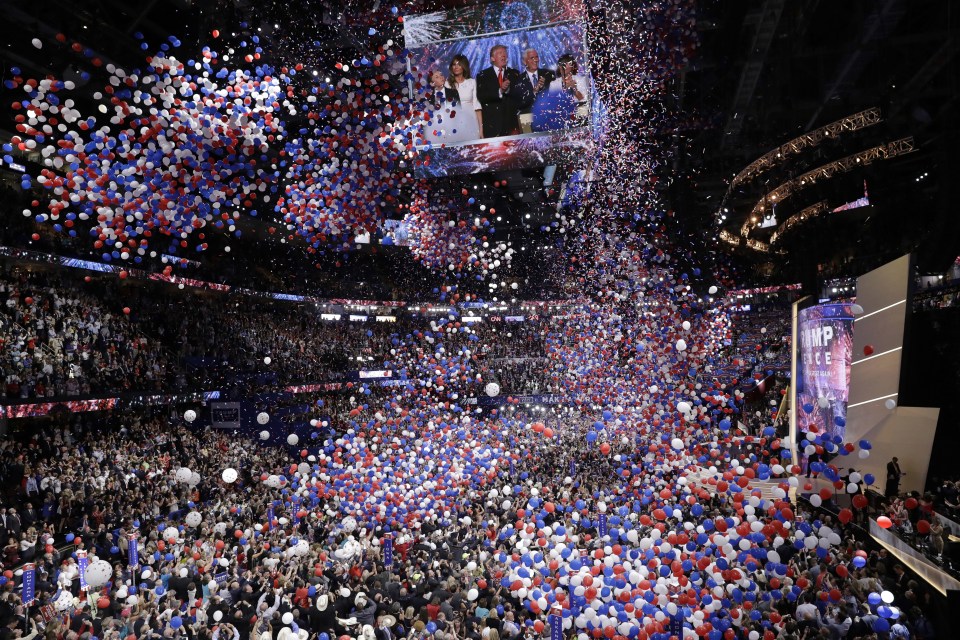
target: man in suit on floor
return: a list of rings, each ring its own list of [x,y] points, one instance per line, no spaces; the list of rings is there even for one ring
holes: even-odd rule
[[[503,45],[494,45],[490,52],[491,66],[477,74],[477,95],[482,107],[483,125],[483,138],[503,136],[519,133],[518,113],[524,106],[524,91],[519,85],[522,77],[518,71],[507,66],[507,48]]]
[[[899,486],[901,477],[904,475],[900,468],[897,457],[893,457],[891,461],[887,463],[887,475],[885,495],[887,497],[893,497],[899,495]]]

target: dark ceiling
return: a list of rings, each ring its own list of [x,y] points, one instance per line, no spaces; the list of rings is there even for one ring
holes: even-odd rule
[[[836,174],[776,211],[779,222],[817,199],[835,206],[860,198],[866,181],[872,206],[865,216],[836,216],[803,224],[777,247],[785,254],[773,258],[747,250],[736,250],[743,258],[774,269],[778,275],[806,280],[843,257],[852,270],[915,249],[923,269],[942,270],[960,253],[960,231],[951,212],[958,195],[955,177],[957,166],[960,29],[960,9],[956,2],[895,0],[838,2],[817,0],[731,1],[701,4],[698,27],[702,41],[698,58],[674,85],[694,125],[678,146],[677,174],[684,177],[673,191],[677,204],[695,225],[711,226],[724,203],[730,209],[721,227],[738,236],[754,205],[777,186],[809,170],[882,143],[913,137],[915,152]],[[731,178],[760,156],[800,135],[871,107],[879,107],[882,121],[861,131],[846,133],[778,166],[727,194]],[[769,230],[751,236],[769,240]]]

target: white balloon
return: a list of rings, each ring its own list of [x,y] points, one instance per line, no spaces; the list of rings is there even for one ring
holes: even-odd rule
[[[671,443],[672,448],[676,450],[681,450],[685,447],[683,440],[679,438],[674,438]]]
[[[175,541],[180,537],[180,533],[177,527],[170,526],[163,530],[163,536],[164,540],[171,541]]]
[[[268,356],[266,357],[264,357],[263,361],[265,365],[270,365],[272,361],[272,359]]]
[[[687,343],[682,339],[681,339],[677,341],[676,346],[676,350],[681,352],[686,350],[687,348]]]
[[[267,431],[265,430],[260,432],[260,439],[264,441],[268,440],[271,434]]]
[[[285,625],[290,625],[293,621],[293,613],[288,611],[283,614],[281,618],[281,622]]]
[[[189,423],[194,422],[197,416],[196,412],[192,409],[186,411],[183,416],[185,421]]]
[[[43,45],[42,41],[38,38],[34,38],[33,40],[32,38],[32,44],[35,48],[40,49],[42,49],[42,45]]]
[[[236,481],[238,477],[238,473],[235,469],[231,468],[226,468],[222,473],[222,479],[225,483],[230,484]]]
[[[105,585],[109,580],[113,573],[113,569],[109,562],[102,560],[97,560],[88,565],[84,573],[84,577],[87,584],[92,587],[99,587]]]
[[[718,286],[710,286],[708,290],[708,294],[712,295],[716,294],[718,290]]]
[[[176,471],[175,476],[176,480],[182,483],[186,483],[190,482],[193,474],[191,470],[185,467],[181,467]]]
[[[195,527],[199,526],[202,521],[202,516],[199,512],[195,511],[190,511],[185,518],[186,524],[191,527]]]
[[[257,416],[257,422],[262,425],[264,425],[268,423],[270,419],[269,413],[264,412],[260,412]]]
[[[691,323],[688,321],[683,321],[682,325],[683,330],[688,331],[689,331],[691,327]]]
[[[885,401],[884,405],[887,410],[893,410],[897,405],[896,401],[894,399],[890,398]]]
[[[491,382],[486,385],[485,391],[488,396],[493,397],[499,395],[500,391],[500,385],[494,382]]]
[[[299,437],[295,434],[290,434],[287,438],[287,443],[292,446],[293,446],[297,445],[299,441]]]
[[[479,593],[476,588],[472,588],[468,590],[467,597],[468,601],[474,601],[478,599]]]

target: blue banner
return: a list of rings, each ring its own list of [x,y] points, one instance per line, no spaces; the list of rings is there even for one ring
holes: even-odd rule
[[[571,478],[575,477],[576,473],[576,464],[575,462],[572,458],[569,463],[569,474]]]
[[[137,538],[137,533],[132,533],[128,539],[128,565],[131,567],[137,567],[139,564],[139,560]]]
[[[78,559],[78,566],[80,586],[81,590],[86,590],[88,587],[85,578],[85,572],[89,562],[86,551],[77,551]]]
[[[598,518],[598,531],[601,538],[605,537],[607,534],[607,514],[601,513]]]
[[[668,632],[671,636],[675,636],[681,640],[683,637],[684,619],[682,614],[678,612],[678,613],[669,618]]]
[[[267,512],[268,530],[272,530],[273,528],[274,514],[274,510],[272,505],[267,507]]]
[[[385,536],[383,549],[384,561],[384,565],[387,567],[392,567],[394,563],[393,558],[393,542],[392,535],[388,534]]]
[[[214,580],[218,585],[222,585],[226,583],[228,579],[229,575],[227,572],[223,572],[214,575]]]
[[[24,606],[29,606],[35,599],[36,575],[36,565],[33,563],[29,563],[23,566],[22,581],[22,592],[21,599]]]
[[[548,619],[550,626],[550,640],[563,640],[562,617],[561,615],[549,615]]]

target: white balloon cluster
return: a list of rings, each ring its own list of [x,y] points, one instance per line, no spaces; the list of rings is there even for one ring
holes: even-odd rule
[[[97,588],[106,584],[109,580],[113,573],[112,565],[107,561],[98,559],[88,565],[84,573],[84,577],[87,584],[91,587]]]

